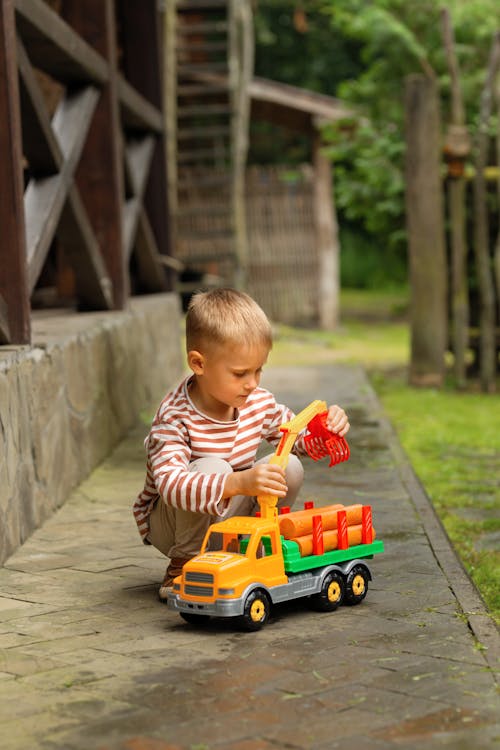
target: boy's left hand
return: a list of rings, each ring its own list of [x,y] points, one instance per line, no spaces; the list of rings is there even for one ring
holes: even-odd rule
[[[347,415],[343,409],[337,405],[333,405],[329,407],[326,422],[328,429],[334,433],[338,434],[340,436],[344,436],[349,430],[350,426]]]

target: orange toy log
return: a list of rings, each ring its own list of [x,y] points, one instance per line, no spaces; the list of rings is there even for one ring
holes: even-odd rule
[[[340,510],[346,510],[347,526],[357,525],[362,523],[362,504],[357,504],[351,506],[335,505],[327,506],[323,508],[315,508],[302,511],[296,511],[279,518],[280,532],[286,539],[294,539],[306,535],[312,534],[313,528],[313,515],[321,515],[322,521],[323,531],[337,529],[337,512]]]
[[[313,554],[313,535],[309,534],[297,537],[292,540],[298,544],[301,556],[308,556]],[[337,530],[329,530],[323,532],[323,538],[324,552],[337,549],[338,545],[338,535]],[[362,544],[362,524],[354,525],[348,527],[348,541],[350,546]],[[373,530],[373,539],[375,539],[375,530]]]

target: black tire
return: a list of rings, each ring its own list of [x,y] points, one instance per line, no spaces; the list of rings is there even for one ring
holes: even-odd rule
[[[205,615],[197,614],[189,612],[179,612],[180,616],[188,623],[192,625],[200,626],[205,624],[209,621],[210,617],[209,615]]]
[[[342,574],[337,571],[332,571],[325,576],[321,590],[318,594],[311,596],[311,602],[313,607],[318,611],[333,611],[337,609],[343,601],[345,593],[345,580]]]
[[[249,594],[245,602],[244,613],[239,619],[240,624],[246,631],[255,631],[259,630],[268,622],[270,614],[271,606],[270,600],[266,592],[260,589],[256,589]]]
[[[368,591],[368,583],[370,579],[369,573],[366,567],[362,565],[357,565],[352,568],[347,577],[346,587],[345,602],[347,604],[353,606],[361,603],[365,597]]]

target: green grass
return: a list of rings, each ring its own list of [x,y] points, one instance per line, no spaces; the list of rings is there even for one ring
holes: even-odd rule
[[[464,565],[481,592],[492,614],[500,621],[500,554],[498,540],[500,536],[500,430],[500,404],[497,397],[474,393],[410,389],[401,378],[387,377],[379,373],[372,379],[385,410],[395,427],[401,442],[412,463]]]
[[[331,333],[277,326],[275,343],[269,362],[276,365],[340,362],[363,364],[411,462],[467,571],[475,582],[494,618],[500,622],[500,552],[497,540],[500,533],[500,399],[496,396],[480,394],[472,383],[469,391],[459,392],[447,386],[441,390],[414,389],[407,386],[406,371],[409,355],[409,333],[407,324],[400,318],[406,308],[404,292],[385,294],[369,292],[347,293],[342,300],[343,322],[338,332]]]

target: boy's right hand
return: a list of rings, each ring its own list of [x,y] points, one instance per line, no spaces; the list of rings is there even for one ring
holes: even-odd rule
[[[284,469],[278,465],[262,463],[255,466],[250,469],[239,471],[228,475],[225,483],[224,496],[229,497],[240,495],[250,496],[269,495],[280,497],[285,497],[288,490],[286,483]]]

